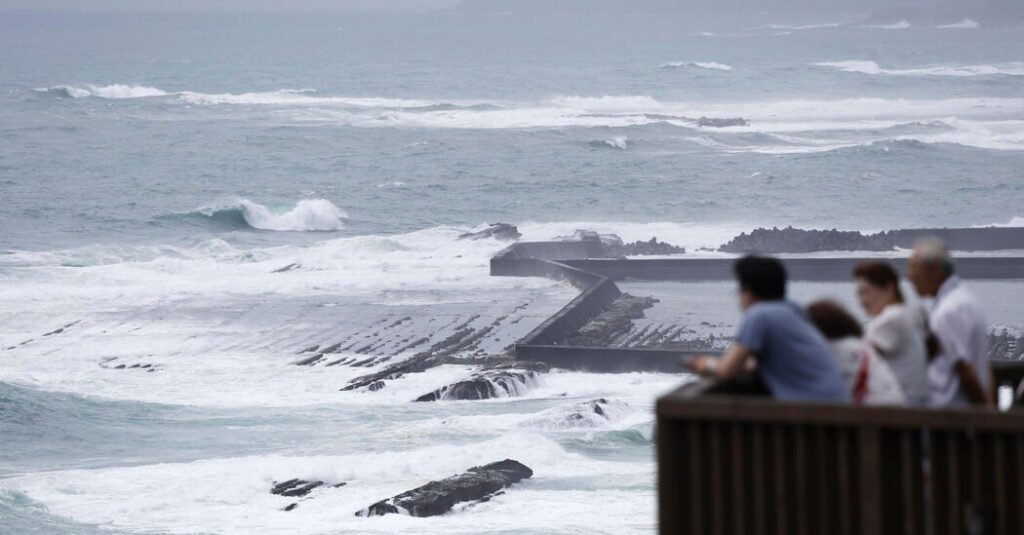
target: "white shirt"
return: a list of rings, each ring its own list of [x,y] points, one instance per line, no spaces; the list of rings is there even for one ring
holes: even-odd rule
[[[906,400],[899,382],[889,365],[877,354],[869,343],[857,337],[851,336],[830,342],[835,357],[855,403],[859,401],[866,405],[904,405]],[[862,380],[866,388],[862,400],[857,397],[857,386]]]
[[[930,397],[930,389],[927,375],[926,324],[926,315],[920,307],[895,303],[885,307],[880,314],[869,321],[866,326],[865,338],[879,353],[889,366],[899,382],[906,397],[907,405],[918,406],[928,405]]]
[[[959,377],[954,368],[957,362],[962,361],[972,365],[986,392],[990,387],[990,370],[987,356],[988,330],[982,309],[973,294],[958,277],[952,276],[940,287],[929,322],[930,328],[939,341],[940,349],[938,356],[928,365],[928,377],[931,388],[931,404],[937,406],[961,406],[970,404],[961,387]]]

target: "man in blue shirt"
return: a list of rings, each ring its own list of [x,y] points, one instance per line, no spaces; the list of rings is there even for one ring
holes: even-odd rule
[[[749,360],[756,361],[758,373],[774,397],[780,400],[849,402],[850,394],[828,343],[795,303],[786,300],[786,272],[781,262],[774,258],[747,256],[737,261],[734,268],[738,280],[740,305],[744,314],[734,343],[720,360],[704,357],[695,358],[691,365],[695,371],[725,379],[734,378],[746,369]]]

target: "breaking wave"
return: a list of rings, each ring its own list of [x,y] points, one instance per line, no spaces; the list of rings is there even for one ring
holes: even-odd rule
[[[66,85],[35,89],[39,92],[51,93],[70,98],[80,98],[93,97],[109,99],[127,99],[165,96],[170,94],[158,88],[138,85],[113,84],[105,86],[87,85],[78,86]]]
[[[889,69],[883,68],[877,63],[873,61],[851,60],[850,61],[822,62],[811,64],[816,66],[829,67],[845,72],[875,75],[910,76],[940,76],[963,77],[988,76],[1004,75],[1009,76],[1024,76],[1024,63],[1017,62],[999,65],[984,64],[980,65],[940,66],[910,69]]]
[[[592,142],[591,144],[598,147],[609,147],[622,150],[626,150],[628,147],[628,138],[625,136],[616,136],[614,137]]]
[[[289,210],[284,212],[275,212],[265,206],[242,198],[236,205],[199,209],[194,213],[223,225],[236,228],[250,228],[262,230],[299,232],[312,231],[337,231],[343,228],[347,214],[327,199],[311,199],[301,200]]]
[[[692,67],[713,70],[729,71],[733,70],[733,67],[729,65],[715,62],[686,62],[678,61],[676,62],[671,62],[660,65],[663,68],[671,68]]]

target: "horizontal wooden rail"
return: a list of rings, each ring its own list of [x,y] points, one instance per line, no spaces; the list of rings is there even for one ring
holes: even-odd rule
[[[974,408],[941,410],[778,402],[769,398],[711,394],[712,383],[695,383],[663,397],[657,403],[657,441],[659,468],[659,512],[661,533],[720,534],[758,533],[937,534],[987,533],[1008,534],[1024,531],[1024,412],[1000,412]]]

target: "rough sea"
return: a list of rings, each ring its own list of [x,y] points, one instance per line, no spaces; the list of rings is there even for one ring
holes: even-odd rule
[[[447,365],[407,376],[376,392],[338,390],[375,367],[293,365],[303,348],[353,340],[350,352],[403,358],[410,339],[442,339],[463,325],[496,325],[480,350],[498,354],[575,296],[573,288],[550,280],[489,278],[487,259],[507,243],[456,239],[493,221],[517,224],[526,239],[550,239],[583,228],[616,233],[626,240],[657,238],[689,248],[716,247],[743,230],[773,225],[872,231],[903,227],[1024,225],[1024,28],[949,27],[867,26],[848,20],[707,21],[645,15],[583,16],[264,14],[76,14],[0,12],[0,533],[129,533],[224,534],[318,533],[653,533],[656,527],[652,401],[685,379],[677,374],[544,374],[519,397],[469,402],[410,403],[416,397],[474,373],[473,365]],[[536,476],[484,504],[432,519],[354,517],[355,510],[430,481],[509,457],[531,466]],[[723,336],[737,317],[729,285],[690,288]],[[280,510],[293,500],[268,493],[274,481],[314,479],[346,487],[321,489],[292,512]],[[585,425],[562,425],[575,404],[600,397],[613,401],[617,411]],[[981,291],[1000,307],[994,319],[1020,328],[1019,307],[998,300],[1008,286],[993,283]],[[703,119],[744,119],[744,124],[724,127]],[[681,322],[709,323],[698,315],[681,316]],[[848,300],[852,289],[830,286]]]

